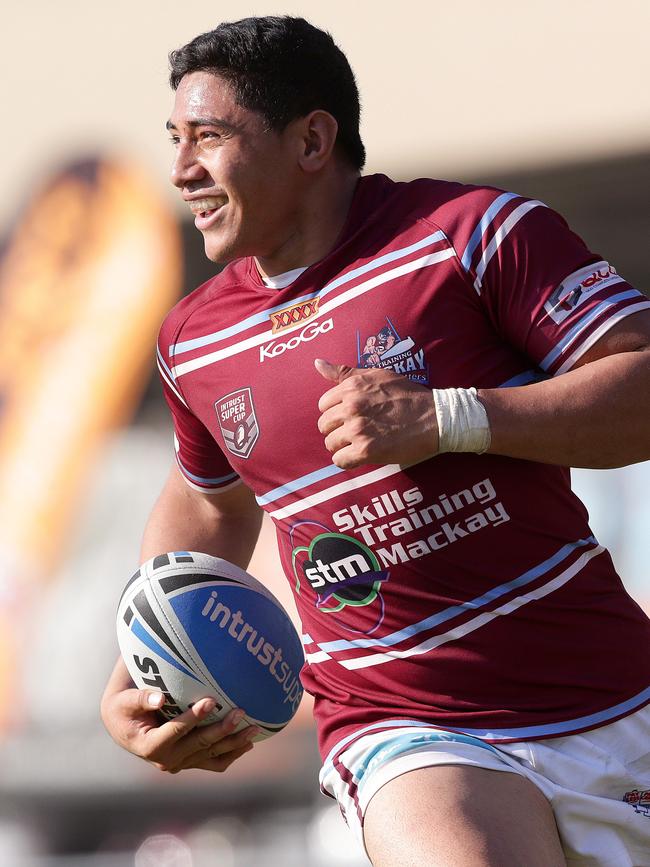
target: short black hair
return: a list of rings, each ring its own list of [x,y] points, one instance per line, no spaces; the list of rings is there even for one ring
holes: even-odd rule
[[[247,17],[237,22],[223,23],[213,30],[200,35],[170,54],[170,85],[175,91],[184,75],[192,72],[211,71],[224,77],[232,87],[238,104],[263,116],[271,130],[281,131],[292,121],[318,108],[329,112],[338,122],[337,146],[341,154],[360,172],[365,162],[365,149],[359,134],[360,108],[359,95],[353,72],[344,54],[338,47],[329,33],[317,28],[302,18],[289,16]]]

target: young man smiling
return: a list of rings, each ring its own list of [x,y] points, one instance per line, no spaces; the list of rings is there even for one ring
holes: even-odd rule
[[[146,528],[141,559],[172,550],[201,550],[246,566],[259,531],[261,505],[277,526],[280,552],[302,619],[307,662],[302,682],[315,695],[324,791],[334,797],[376,866],[421,865],[637,865],[649,862],[650,821],[632,806],[634,792],[649,788],[650,664],[643,653],[624,658],[625,648],[647,645],[649,621],[625,593],[609,557],[589,530],[585,510],[570,491],[567,466],[618,466],[650,458],[650,304],[540,202],[492,189],[428,180],[399,185],[380,175],[360,177],[364,161],[356,86],[346,59],[328,35],[297,18],[257,18],[220,26],[171,54],[174,109],[168,124],[175,151],[172,180],[193,212],[209,258],[229,266],[177,305],[162,326],[158,355],[163,384],[176,429],[176,462]],[[134,690],[122,662],[118,661],[101,704],[105,725],[118,743],[170,773],[194,767],[221,772],[250,748],[255,728],[241,730],[238,711],[218,725],[196,728],[214,705],[208,698],[174,720],[158,724],[159,694]],[[364,343],[371,334],[391,335],[390,348],[368,356]],[[228,400],[235,396],[246,411],[236,430],[228,424]],[[284,449],[289,434],[300,448]]]

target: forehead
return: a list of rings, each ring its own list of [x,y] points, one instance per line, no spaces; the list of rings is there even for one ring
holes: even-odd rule
[[[221,119],[235,125],[253,121],[257,114],[238,105],[231,86],[223,77],[211,72],[201,71],[188,74],[183,77],[176,91],[170,122],[177,128],[185,124],[208,118]]]

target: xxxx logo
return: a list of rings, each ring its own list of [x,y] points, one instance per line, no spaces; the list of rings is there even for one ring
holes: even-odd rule
[[[318,297],[311,300],[299,303],[275,312],[268,314],[272,324],[272,333],[275,334],[280,331],[310,318],[318,313],[319,303]]]

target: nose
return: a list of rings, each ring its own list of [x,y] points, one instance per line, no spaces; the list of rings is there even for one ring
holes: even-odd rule
[[[205,170],[197,161],[194,156],[194,151],[190,143],[178,145],[170,172],[170,179],[173,185],[179,188],[184,188],[188,183],[202,179],[205,174]]]

